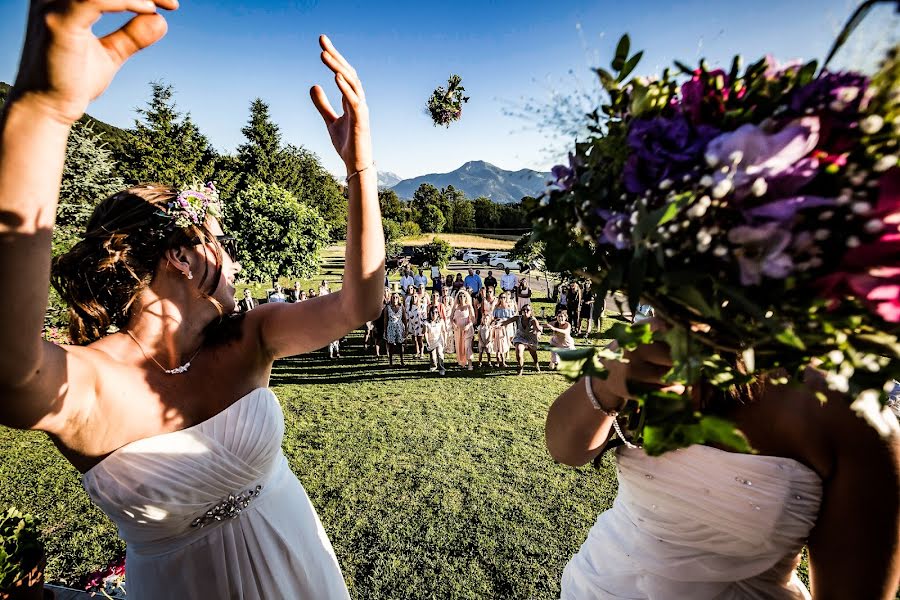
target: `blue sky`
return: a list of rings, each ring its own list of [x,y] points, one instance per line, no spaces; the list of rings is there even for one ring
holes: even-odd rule
[[[771,53],[782,59],[824,56],[834,35],[855,4],[850,0],[660,1],[656,0],[548,2],[544,1],[370,2],[318,2],[314,0],[182,0],[182,8],[167,16],[171,28],[166,38],[128,63],[107,92],[88,109],[93,116],[119,126],[131,126],[135,109],[147,101],[150,81],[161,80],[175,85],[178,108],[189,112],[217,149],[231,152],[242,140],[240,129],[247,122],[249,102],[258,95],[268,102],[287,142],[303,145],[317,153],[332,172],[343,172],[319,116],[308,98],[309,86],[322,83],[335,105],[340,101],[330,75],[318,57],[317,34],[326,32],[359,72],[368,93],[378,168],[407,177],[452,170],[469,160],[485,160],[507,169],[532,168],[544,170],[559,160],[559,153],[546,152],[546,135],[534,130],[531,122],[504,115],[504,108],[523,106],[527,97],[546,102],[550,91],[594,84],[589,68],[599,59],[605,66],[621,33],[630,32],[633,47],[647,50],[637,73],[656,73],[674,57],[691,62],[704,55],[712,64],[729,64],[733,52],[752,58]],[[464,110],[463,120],[447,129],[434,127],[424,112],[425,99],[452,73],[460,74],[471,100]],[[0,80],[12,82],[17,66],[28,3],[24,0],[0,0]],[[122,22],[121,16],[101,20],[95,31],[104,32]],[[887,7],[873,19],[891,15]]]

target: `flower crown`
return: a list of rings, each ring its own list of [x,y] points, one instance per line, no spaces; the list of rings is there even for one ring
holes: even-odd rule
[[[176,199],[168,203],[157,214],[170,220],[168,231],[176,227],[185,228],[192,226],[201,226],[205,223],[208,216],[221,218],[221,205],[218,192],[213,181],[201,185],[195,183],[190,187],[180,192]]]

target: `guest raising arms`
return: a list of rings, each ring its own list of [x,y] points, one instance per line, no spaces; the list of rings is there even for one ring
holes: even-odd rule
[[[541,372],[537,354],[538,338],[541,328],[538,320],[534,317],[531,304],[526,304],[520,310],[519,315],[506,320],[501,325],[515,324],[516,331],[511,343],[515,346],[518,369],[517,375],[522,376],[524,368],[524,353],[527,349],[533,359],[536,371]]]
[[[177,1],[33,0],[20,68],[0,121],[0,233],[0,290],[9,310],[0,313],[0,330],[8,351],[0,354],[0,425],[46,431],[66,459],[79,471],[89,496],[116,524],[127,545],[128,598],[349,598],[335,554],[314,509],[280,447],[284,425],[280,403],[267,386],[275,359],[309,352],[343,336],[377,314],[385,254],[365,95],[357,74],[326,37],[320,37],[322,62],[334,73],[344,114],[338,116],[318,85],[310,93],[349,175],[345,285],[339,292],[301,304],[269,303],[233,316],[237,241],[222,231],[214,186],[185,190],[154,184],[137,185],[99,202],[87,224],[85,235],[70,251],[51,261],[51,244],[68,136],[72,127],[130,56],[162,38],[168,25],[157,9],[176,9]],[[75,345],[56,345],[40,340],[50,279],[70,308],[70,333]],[[91,28],[107,11],[130,11],[132,19],[98,39]],[[219,522],[210,515],[226,514],[236,501],[249,508]]]

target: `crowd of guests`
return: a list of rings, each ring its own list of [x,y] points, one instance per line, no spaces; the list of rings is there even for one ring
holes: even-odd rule
[[[597,300],[589,285],[573,281],[561,283],[554,291],[557,303],[550,319],[542,312],[543,323],[538,319],[532,304],[533,291],[527,277],[520,277],[506,268],[498,280],[490,270],[483,279],[480,270],[469,267],[467,276],[460,273],[443,275],[437,266],[427,271],[403,267],[399,273],[399,280],[392,282],[386,277],[381,318],[367,323],[364,344],[378,356],[385,355],[392,366],[397,358],[402,366],[410,355],[418,360],[430,356],[430,371],[445,375],[447,368],[447,355],[455,355],[457,366],[467,370],[485,367],[507,368],[513,351],[519,375],[523,373],[527,354],[539,372],[538,349],[540,334],[550,333],[549,346],[562,350],[575,348],[574,337],[590,335],[594,326],[598,326],[603,313],[603,300]],[[331,293],[329,282],[324,279],[318,289],[303,289],[299,281],[288,291],[277,284],[265,301],[295,303]],[[259,305],[247,288],[237,304],[237,311],[246,312]],[[328,346],[329,358],[340,358],[340,340],[334,340]],[[555,369],[559,363],[558,353],[552,351],[548,368]]]
[[[581,335],[582,320],[588,323],[583,335],[588,335],[602,316],[603,302],[596,302],[590,286],[572,282],[559,291],[557,307],[552,318],[545,325],[539,321],[532,305],[533,291],[526,276],[521,278],[506,269],[498,281],[491,270],[483,280],[479,270],[470,267],[466,276],[461,273],[444,275],[435,267],[427,276],[423,268],[416,273],[412,269],[402,268],[398,282],[385,281],[384,306],[381,318],[368,323],[365,344],[378,355],[386,354],[392,366],[396,357],[403,366],[408,355],[421,359],[429,354],[431,371],[445,375],[447,367],[446,355],[453,354],[459,367],[468,370],[485,367],[507,367],[510,352],[514,351],[519,376],[523,373],[526,355],[530,356],[536,370],[540,371],[538,356],[539,337],[545,330],[550,332],[550,347],[558,349],[575,348],[574,336]],[[556,368],[559,361],[557,353],[551,352],[550,368]]]

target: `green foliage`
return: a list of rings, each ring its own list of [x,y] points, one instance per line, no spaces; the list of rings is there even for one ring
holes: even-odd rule
[[[400,250],[400,239],[403,235],[401,229],[400,223],[384,217],[382,217],[382,225],[385,239],[386,249],[386,255],[391,256],[396,255]]]
[[[429,205],[421,214],[419,221],[422,230],[427,232],[438,233],[442,232],[444,230],[445,222],[445,218],[441,210],[436,205]]]
[[[416,237],[422,235],[422,230],[419,224],[413,221],[406,221],[400,224],[400,230],[401,236],[406,237]]]
[[[268,105],[259,98],[251,101],[249,123],[241,130],[247,141],[238,147],[238,159],[241,169],[243,187],[249,186],[253,180],[271,183],[277,183],[279,159],[281,152],[281,136],[279,128],[271,119]]]
[[[416,190],[410,203],[410,208],[415,212],[423,212],[428,206],[432,205],[440,207],[442,199],[441,192],[434,185],[427,183],[422,183]]]
[[[399,198],[395,191],[387,188],[383,188],[378,191],[379,204],[381,211],[383,217],[397,222],[401,222],[405,220],[409,210],[405,203]]]
[[[15,508],[11,507],[0,518],[0,589],[9,588],[12,584],[26,576],[32,569],[38,565],[44,553],[44,547],[40,538],[39,521],[30,514],[24,514]]]
[[[495,203],[486,197],[480,196],[473,201],[474,222],[479,229],[495,229],[499,224],[502,210],[500,205]]]
[[[435,237],[431,243],[427,244],[421,248],[424,257],[428,262],[429,265],[436,265],[442,268],[448,264],[453,254],[453,247],[443,239]]]
[[[331,240],[337,240],[346,238],[347,216],[347,202],[344,196],[344,188],[322,165],[317,156],[304,148],[288,144],[284,149],[280,150],[277,157],[275,183],[292,192],[299,200],[317,209],[328,227]]]
[[[317,210],[297,200],[293,194],[277,185],[256,182],[238,194],[233,201],[225,206],[225,219],[228,230],[238,233],[239,255],[245,279],[260,281],[274,279],[280,276],[295,278],[306,278],[318,268],[320,252],[328,241],[328,237],[324,222]]]
[[[206,182],[211,178],[215,153],[207,138],[203,136],[188,114],[183,115],[177,111],[173,98],[173,86],[159,83],[151,83],[152,95],[146,108],[137,111],[142,118],[136,120],[134,129],[128,134],[122,158],[122,176],[128,184],[153,182],[180,187],[188,186],[195,182]]]

